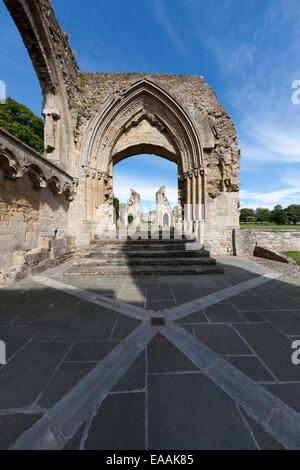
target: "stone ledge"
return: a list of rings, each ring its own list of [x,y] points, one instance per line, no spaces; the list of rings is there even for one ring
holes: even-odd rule
[[[257,245],[254,250],[254,256],[279,262],[287,264],[297,264],[296,261],[289,257],[285,255],[265,247]]]
[[[64,194],[68,200],[73,200],[76,194],[77,186],[77,181],[73,179],[70,175],[57,167],[45,158],[39,153],[12,135],[2,128],[0,128],[0,166],[4,171],[6,176],[13,180],[17,180],[27,174],[32,181],[35,189],[44,189],[48,187],[56,194]]]

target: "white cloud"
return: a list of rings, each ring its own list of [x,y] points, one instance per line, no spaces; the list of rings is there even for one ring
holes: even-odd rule
[[[178,32],[178,28],[176,29],[173,25],[172,21],[167,14],[164,8],[161,0],[151,0],[151,6],[154,7],[154,10],[156,18],[161,25],[168,36],[170,40],[179,51],[183,53],[190,58],[192,57],[186,46],[184,41]]]

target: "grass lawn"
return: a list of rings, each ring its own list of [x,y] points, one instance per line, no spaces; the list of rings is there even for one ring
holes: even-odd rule
[[[284,255],[289,256],[289,257],[294,259],[297,263],[299,266],[300,264],[300,251],[286,251],[288,252],[283,252]]]
[[[240,226],[241,229],[258,229],[277,230],[300,230],[300,225],[278,225],[267,223],[261,223],[263,224],[255,223],[241,223]]]

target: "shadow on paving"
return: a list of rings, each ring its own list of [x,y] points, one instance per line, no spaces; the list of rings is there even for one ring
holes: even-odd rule
[[[256,423],[226,394],[214,384],[172,344],[160,335],[155,337],[107,396],[90,424],[84,423],[65,448],[108,449],[225,449],[282,448],[279,444]],[[0,290],[0,339],[6,342],[8,363],[0,368],[0,448],[7,448],[47,410],[65,395],[140,324],[140,321],[57,290],[48,288],[31,279]],[[292,342],[300,336],[300,287],[298,281],[273,280],[180,319],[176,323],[248,376],[300,413],[300,367],[291,364]],[[262,267],[248,264],[243,267],[220,263],[225,275],[203,275],[204,288],[200,276],[188,279],[165,279],[158,277],[129,277],[121,280],[121,289],[128,290],[129,304],[140,305],[136,292],[149,295],[143,303],[147,307],[158,301],[157,310],[174,306],[254,278],[266,272]],[[104,279],[86,278],[69,278],[62,275],[63,266],[60,274],[48,274],[54,278],[100,295],[125,301],[116,291],[120,285],[120,275]],[[172,290],[173,300],[168,300],[166,293]],[[229,425],[232,433],[227,432]]]
[[[7,364],[0,367],[0,448],[2,449],[12,445],[18,436],[34,423],[36,419],[65,395],[141,323],[134,319],[57,290],[48,288],[32,280],[28,280],[0,290],[0,339],[6,343]]]

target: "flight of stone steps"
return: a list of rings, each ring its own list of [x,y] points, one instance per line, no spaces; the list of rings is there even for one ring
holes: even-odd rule
[[[187,242],[189,248],[195,243],[184,239],[176,240],[175,239],[139,240],[106,239],[100,240],[92,240],[89,246],[82,248],[72,267],[65,272],[66,276],[130,275],[173,275],[196,274],[214,274],[223,273],[222,269],[216,265],[215,259],[211,258],[209,252],[205,249],[186,249]]]

